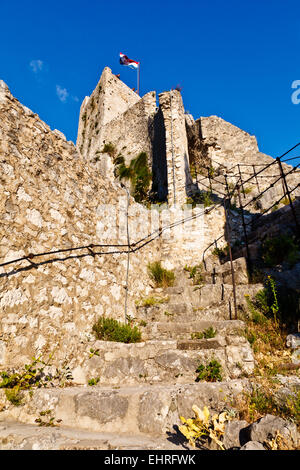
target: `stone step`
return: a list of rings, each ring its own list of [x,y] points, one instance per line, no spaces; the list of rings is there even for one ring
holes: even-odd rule
[[[149,322],[145,327],[141,327],[143,339],[147,340],[154,339],[174,339],[178,340],[183,339],[191,339],[191,335],[194,333],[201,332],[211,327],[215,330],[218,335],[224,335],[230,333],[238,333],[245,328],[244,322],[237,320],[212,321],[206,320],[197,320],[199,321],[179,322],[170,321],[158,322]]]
[[[224,319],[230,319],[230,305],[233,317],[233,286],[229,284],[209,284],[197,288],[193,287],[187,287],[180,293],[157,297],[154,290],[153,297],[158,300],[156,304],[149,306],[136,305],[136,317],[138,320],[151,321],[166,321],[167,317],[171,322],[173,317],[177,321],[195,321],[209,317],[211,320]],[[246,295],[253,297],[259,290],[263,288],[263,284],[253,284],[249,285],[236,285],[236,296],[237,306],[239,310],[247,310]],[[159,299],[163,300],[160,303]]]
[[[204,320],[208,321],[221,320],[226,320],[230,319],[229,306],[228,301],[221,302],[213,307],[190,307],[186,305],[182,312],[177,306],[183,304],[175,304],[175,309],[172,304],[167,304],[148,307],[141,307],[136,309],[136,314],[135,319],[136,323],[142,323],[146,322],[147,325],[151,323],[159,322],[163,323],[168,321],[170,324],[177,323],[195,322]]]
[[[201,363],[205,365],[215,358],[221,365],[221,371],[223,379],[237,378],[252,372],[254,367],[254,361],[252,351],[246,337],[229,334],[225,336],[218,335],[212,340],[199,340],[191,346],[182,341],[170,340],[154,340],[132,344],[98,341],[91,343],[80,363],[73,371],[74,383],[81,385],[87,384],[92,378],[97,379],[99,385],[113,385],[118,386],[126,384],[131,385],[149,383],[174,383],[195,382],[197,375],[196,370]],[[89,355],[90,349],[97,352]]]
[[[23,392],[23,406],[15,406],[8,402],[5,396],[4,390],[0,390],[1,421],[16,421],[28,424],[34,424],[36,419],[40,417],[40,412],[51,410],[51,415],[56,420],[61,420],[61,426],[78,430],[101,433],[116,433],[117,437],[134,436],[176,436],[175,426],[180,424],[180,416],[189,417],[193,416],[192,407],[195,403],[201,408],[208,406],[212,412],[221,412],[226,405],[231,406],[235,397],[250,389],[249,379],[242,379],[225,382],[184,384],[180,385],[147,385],[131,387],[96,387],[42,388]],[[7,433],[3,428],[0,432],[1,437]],[[8,443],[10,436],[5,436]]]
[[[0,450],[174,450],[187,450],[187,447],[182,444],[182,439],[177,439],[169,440],[167,436],[153,437],[146,435],[127,435],[90,431],[62,426],[58,424],[53,427],[43,427],[31,424],[25,424],[13,421],[0,421]]]
[[[222,337],[214,337],[216,338],[202,339],[189,339],[178,341],[177,342],[177,349],[182,350],[192,350],[213,349],[218,349],[225,345],[226,343]]]

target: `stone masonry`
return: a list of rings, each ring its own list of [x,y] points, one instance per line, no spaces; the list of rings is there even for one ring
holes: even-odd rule
[[[23,364],[32,357],[61,345],[58,355],[58,362],[67,357],[76,360],[80,343],[90,333],[92,324],[101,315],[124,319],[127,255],[126,248],[94,248],[104,254],[95,258],[87,248],[71,251],[67,250],[100,243],[118,245],[127,243],[126,221],[127,195],[118,182],[101,176],[96,168],[79,154],[72,142],[67,142],[61,131],[53,131],[31,111],[22,105],[14,98],[5,84],[1,81],[0,94],[0,161],[1,175],[0,186],[1,200],[0,257],[3,264],[27,255],[27,259],[0,267],[0,358],[1,364]],[[165,259],[169,267],[173,268],[191,261],[192,247],[190,241],[196,237],[197,249],[192,260],[201,259],[201,251],[208,243],[205,232],[209,238],[217,235],[224,222],[223,213],[219,213],[219,224],[208,215],[199,221],[200,234],[191,235],[191,226],[185,234],[185,250],[180,250],[179,225],[157,237],[130,256],[128,302],[128,314],[134,315],[136,298],[147,295],[151,290],[147,268],[148,261]],[[161,227],[174,221],[183,219],[184,213],[175,211],[171,219],[158,212],[153,213],[130,198],[129,203],[129,224],[130,242],[134,243]],[[33,259],[30,254],[49,253]],[[58,250],[65,252],[50,254]],[[114,251],[111,255],[104,253]]]
[[[52,131],[38,116],[15,99],[4,82],[0,81],[0,339],[0,370],[20,370],[35,357],[54,357],[46,372],[53,375],[67,366],[72,373],[72,384],[22,391],[22,406],[15,406],[4,390],[0,390],[0,436],[0,445],[31,448],[76,445],[119,446],[123,448],[144,444],[153,449],[157,445],[154,437],[174,436],[174,426],[180,424],[180,416],[189,416],[193,403],[219,413],[245,391],[250,392],[255,362],[251,346],[245,336],[243,320],[233,317],[233,281],[230,262],[221,263],[211,250],[226,244],[224,208],[220,197],[223,181],[211,191],[215,203],[191,209],[185,203],[195,190],[204,190],[210,182],[204,179],[201,186],[190,174],[191,165],[196,158],[203,170],[213,166],[224,180],[232,165],[269,163],[272,158],[259,153],[255,137],[214,116],[195,120],[185,113],[180,92],[176,90],[160,93],[157,108],[155,91],[140,97],[111,72],[110,68],[105,68],[93,93],[83,101],[80,113],[76,148],[59,130]],[[114,157],[122,155],[128,165],[141,152],[146,152],[153,175],[153,191],[164,204],[152,207],[136,203],[114,174]],[[96,340],[91,329],[100,316],[110,317],[137,325],[143,334],[140,343],[128,344]],[[248,284],[247,260],[239,255],[234,261],[237,312],[242,316],[247,308],[247,296],[252,297],[262,288],[262,284]],[[31,427],[46,409],[62,422],[65,429],[50,442],[46,435],[37,443]],[[157,288],[149,276],[148,263],[158,261],[175,273],[174,286]],[[218,361],[221,371],[220,382],[198,382],[199,365],[207,365],[213,360]],[[206,261],[201,280],[197,285],[187,271],[203,262],[204,254]],[[215,329],[213,337],[194,338],[209,327]],[[104,144],[113,144],[113,152],[103,153]],[[27,429],[4,423],[12,421],[24,424]],[[16,437],[6,440],[6,435],[12,427]],[[295,174],[287,183],[292,185],[298,180]],[[233,214],[230,223],[240,225]],[[171,448],[164,439],[161,448]],[[23,432],[30,434],[30,438],[22,439]],[[234,183],[234,173],[228,183]],[[239,237],[238,227],[234,236]]]
[[[160,105],[164,118],[166,146],[166,157],[168,176],[168,200],[169,204],[178,205],[186,204],[187,195],[189,194],[192,181],[190,176],[189,167],[188,142],[187,138],[185,120],[184,109],[180,92],[175,90],[169,92],[161,93],[159,97]]]

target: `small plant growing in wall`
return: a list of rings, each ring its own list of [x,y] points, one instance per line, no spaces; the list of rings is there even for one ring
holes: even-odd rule
[[[212,327],[210,327],[205,330],[201,332],[192,333],[191,335],[191,339],[210,339],[215,337],[217,333],[217,331]]]
[[[97,340],[110,341],[128,343],[135,343],[141,341],[141,333],[137,326],[132,327],[128,324],[120,322],[112,318],[100,317],[97,322],[93,325],[92,330]]]
[[[252,313],[252,317],[253,321],[259,322],[258,319],[262,317],[266,322],[268,317],[273,317],[275,325],[277,324],[279,311],[278,294],[276,284],[274,280],[268,275],[265,285],[264,289],[257,292],[254,298],[254,301],[252,301],[248,298],[247,302],[249,308]]]
[[[94,378],[92,378],[88,380],[88,385],[91,386],[96,386],[100,380],[100,378],[98,377]]]
[[[34,358],[30,364],[26,364],[23,371],[19,372],[13,372],[3,371],[0,375],[2,379],[0,383],[0,388],[5,389],[5,393],[7,398],[13,405],[17,406],[21,404],[23,396],[22,393],[23,390],[31,390],[34,388],[38,388],[56,385],[62,387],[69,384],[73,378],[69,367],[65,365],[60,370],[56,368],[56,372],[54,374],[48,373],[46,368],[50,366],[51,354],[47,362],[44,361],[40,358]]]
[[[211,382],[222,381],[221,369],[221,365],[217,360],[213,359],[206,365],[200,364],[198,367],[196,371],[198,374],[197,379],[196,377],[196,382],[202,381]]]
[[[204,207],[208,207],[212,205],[213,205],[212,194],[210,191],[203,191],[200,193],[198,193],[186,199],[186,204],[192,205],[192,209],[193,208],[197,206],[197,204],[204,205]]]
[[[38,423],[39,426],[44,427],[55,427],[59,425],[62,421],[61,419],[55,419],[55,417],[53,415],[53,410],[48,409],[48,410],[41,411],[40,414],[39,412],[40,417],[35,419],[35,422]]]
[[[138,307],[151,307],[160,304],[165,303],[169,301],[169,297],[161,298],[156,298],[151,296],[146,298],[145,298],[135,302]]]
[[[155,283],[156,287],[164,287],[173,286],[175,279],[175,275],[172,270],[168,270],[162,267],[160,261],[155,261],[157,262],[149,263],[148,266],[148,272],[150,277]]]
[[[246,195],[251,193],[253,190],[253,188],[249,187],[245,187],[245,188],[241,190],[242,193]]]
[[[126,166],[125,162],[124,157],[120,156],[115,159],[116,171],[115,170],[116,175],[121,179],[119,180],[125,179],[129,180],[132,186],[132,192],[134,199],[138,202],[143,202],[148,200],[149,190],[150,184],[152,180],[152,174],[148,166],[148,160],[146,152],[141,152],[136,158],[131,160],[129,166]]]
[[[116,153],[116,149],[114,145],[110,142],[108,143],[106,143],[101,151],[101,153],[108,153],[112,158],[114,157]]]
[[[89,358],[91,358],[96,355],[97,356],[99,356],[99,349],[95,350],[92,348],[90,348],[90,351]]]
[[[229,253],[229,248],[227,244],[225,247],[221,248],[216,247],[212,252],[213,255],[219,258],[220,261],[223,261],[227,257]]]
[[[203,265],[201,264],[197,264],[199,265],[191,266],[187,266],[187,264],[184,268],[184,271],[188,272],[190,275],[190,279],[192,279],[194,285],[199,285],[203,284],[203,273],[202,275],[203,269]]]

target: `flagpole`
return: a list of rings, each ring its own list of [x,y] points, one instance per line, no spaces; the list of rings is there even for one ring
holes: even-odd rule
[[[140,81],[140,62],[139,62],[137,74],[137,93],[139,96]]]

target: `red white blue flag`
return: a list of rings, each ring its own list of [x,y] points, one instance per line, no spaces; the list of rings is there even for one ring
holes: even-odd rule
[[[139,62],[130,59],[124,54],[120,53],[120,64],[122,65],[126,65],[130,67],[130,68],[137,69],[139,68]]]

